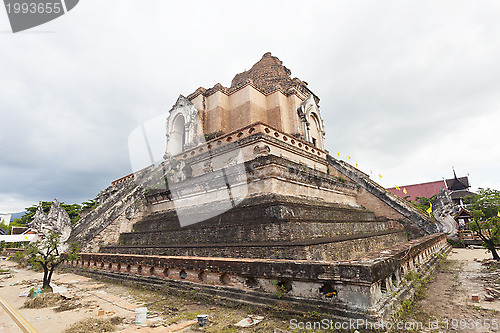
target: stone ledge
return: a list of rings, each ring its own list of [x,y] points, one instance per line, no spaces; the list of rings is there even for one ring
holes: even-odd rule
[[[195,157],[204,154],[214,155],[223,150],[231,149],[236,141],[240,145],[255,141],[255,137],[263,138],[287,147],[300,155],[302,155],[325,162],[327,152],[316,147],[310,143],[285,133],[269,125],[262,122],[256,122],[242,128],[223,135],[208,141],[195,147],[188,149],[174,157],[185,159],[189,161]]]
[[[211,257],[167,256],[100,253],[81,253],[81,260],[88,262],[126,262],[137,263],[146,262],[150,265],[155,266],[189,267],[189,269],[204,269],[211,268],[217,271],[229,269],[228,273],[248,275],[253,272],[260,272],[263,276],[278,277],[273,275],[276,267],[282,268],[286,271],[303,272],[296,277],[317,281],[323,281],[321,274],[327,273],[331,276],[341,277],[344,281],[347,275],[357,276],[355,281],[373,283],[385,277],[381,272],[390,267],[397,265],[406,266],[410,269],[420,263],[424,257],[429,256],[438,243],[446,241],[446,234],[434,234],[364,256],[361,260],[337,262],[317,262],[305,260],[229,258]],[[356,270],[357,274],[341,274],[345,267]],[[301,270],[307,266],[307,270]]]
[[[266,293],[227,287],[212,285],[201,285],[197,283],[186,281],[165,280],[152,277],[147,277],[121,273],[104,271],[95,271],[78,267],[70,267],[66,266],[65,269],[93,278],[104,281],[123,284],[133,287],[141,286],[152,290],[164,292],[166,290],[176,295],[192,297],[196,299],[203,300],[213,304],[218,304],[226,306],[235,306],[246,305],[262,307],[269,311],[274,312],[279,315],[288,315],[309,316],[313,313],[327,314],[333,320],[342,320],[346,318],[363,319],[370,321],[376,321],[377,317],[366,312],[347,307],[341,304],[337,304],[333,307],[332,302],[319,300],[313,301],[306,299],[295,297],[283,296],[279,299],[274,295]]]
[[[92,275],[110,276],[117,279],[128,280],[143,284],[178,285],[180,289],[196,287],[200,290],[207,290],[208,294],[224,297],[228,295],[242,295],[242,302],[248,301],[249,296],[255,303],[268,304],[271,299],[274,303],[284,301],[298,302],[305,308],[316,307],[323,312],[351,318],[365,317],[374,319],[387,317],[394,307],[394,303],[401,299],[393,296],[404,297],[408,294],[403,283],[399,283],[397,288],[394,281],[401,281],[410,270],[427,270],[432,266],[437,254],[445,252],[448,248],[445,234],[435,234],[368,255],[363,260],[339,262],[318,262],[303,260],[243,259],[225,258],[154,256],[115,254],[83,253],[79,261],[65,264],[85,270]],[[279,297],[278,285],[287,286],[288,291]]]
[[[208,244],[204,243],[188,244],[167,244],[161,245],[157,244],[143,245],[125,245],[107,246],[106,249],[133,248],[165,248],[178,247],[182,248],[197,247],[242,247],[240,246],[257,247],[282,246],[283,247],[306,246],[330,243],[342,242],[346,241],[373,237],[403,232],[399,229],[390,230],[370,233],[348,235],[335,237],[322,237],[310,239],[290,241],[282,242],[283,241],[267,242],[253,242],[231,243],[216,243]]]

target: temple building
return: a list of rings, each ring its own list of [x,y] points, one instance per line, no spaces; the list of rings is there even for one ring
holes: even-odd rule
[[[236,302],[285,307],[298,313],[317,311],[343,318],[364,318],[375,321],[390,316],[397,308],[397,301],[409,295],[406,284],[400,283],[410,270],[421,270],[425,275],[434,262],[437,254],[450,250],[441,224],[383,188],[358,169],[329,155],[325,145],[325,128],[319,106],[319,99],[301,79],[291,77],[291,72],[278,58],[266,53],[251,69],[236,75],[228,88],[218,84],[209,89],[201,88],[186,96],[180,95],[165,119],[165,154],[162,162],[120,178],[98,195],[98,206],[74,226],[69,240],[85,245],[82,259],[72,265],[92,276],[180,289],[193,287],[199,295]]]
[[[453,168],[453,178],[417,184],[408,185],[390,188],[388,188],[388,191],[402,198],[413,202],[419,197],[429,198],[439,194],[442,189],[450,194],[453,203],[459,207],[464,207],[465,205],[464,201],[466,197],[474,195],[474,193],[469,191],[470,187],[468,176],[458,177],[457,176]],[[406,189],[406,193],[402,191]]]

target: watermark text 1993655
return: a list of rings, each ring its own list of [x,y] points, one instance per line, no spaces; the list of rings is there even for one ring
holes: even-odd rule
[[[13,33],[20,32],[51,21],[63,15],[75,7],[80,0],[4,0],[4,3]]]

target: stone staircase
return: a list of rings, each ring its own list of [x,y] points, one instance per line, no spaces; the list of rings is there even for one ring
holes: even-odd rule
[[[274,258],[308,260],[326,260],[337,261],[351,259],[365,253],[406,241],[406,232],[397,224],[384,218],[376,218],[373,213],[361,208],[323,202],[316,202],[299,198],[271,195],[247,199],[240,205],[222,214],[191,226],[181,227],[173,210],[149,215],[135,224],[132,232],[120,234],[119,245],[102,247],[100,252],[113,253],[143,254],[247,258]],[[199,210],[205,210],[210,208],[201,206]]]

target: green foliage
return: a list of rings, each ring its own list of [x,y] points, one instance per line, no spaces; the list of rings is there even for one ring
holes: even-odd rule
[[[205,134],[204,136],[206,141],[208,141],[223,135],[223,132],[219,130],[219,131],[211,133]]]
[[[7,230],[7,233],[10,234],[13,227],[24,227],[25,225],[25,223],[19,219],[15,219],[10,222],[10,223]]]
[[[0,228],[6,231],[8,231],[9,228],[10,227],[6,224],[4,219],[2,219],[0,223]]]
[[[156,184],[152,185],[148,185],[145,190],[144,195],[147,196],[151,194],[152,193],[154,193],[154,190],[159,189],[161,188],[161,184]]]
[[[425,212],[430,208],[431,204],[435,201],[436,197],[436,195],[434,195],[430,198],[422,197],[416,197],[413,203],[417,208]]]
[[[144,195],[147,196],[156,191],[154,190],[163,190],[168,188],[168,179],[166,175],[162,177],[158,177],[158,179],[154,180],[154,178],[151,184],[146,186],[145,192]]]
[[[337,180],[342,183],[345,183],[347,180],[346,179],[339,176],[338,178],[337,176]]]
[[[72,225],[73,224],[80,220],[80,216],[79,214],[83,209],[81,205],[77,204],[73,204],[69,205],[67,204],[61,203],[61,207],[66,210],[71,220]]]
[[[75,244],[71,244],[65,258],[60,251],[60,236],[54,232],[50,232],[42,239],[29,244],[24,252],[24,255],[29,263],[35,266],[39,265],[43,268],[44,272],[43,285],[42,289],[50,288],[50,281],[55,268],[62,263],[65,259],[69,261],[77,260],[79,256],[78,251],[78,246]]]
[[[38,208],[38,205],[34,205],[29,207],[25,208],[26,212],[21,218],[15,219],[11,222],[11,226],[16,226],[23,227],[29,222],[32,220]],[[45,213],[48,213],[50,209],[52,202],[43,202],[42,200],[41,205],[42,203],[42,208]]]
[[[288,291],[285,286],[282,282],[279,282],[275,280],[272,281],[273,284],[276,288],[276,295],[278,299],[281,299]]]
[[[98,202],[94,199],[92,199],[87,201],[86,201],[81,204],[81,209],[84,210],[89,209],[91,210],[97,207],[98,206]]]
[[[421,274],[416,271],[412,270],[409,270],[408,272],[403,278],[413,287],[419,283],[420,282]]]
[[[72,261],[80,259],[80,254],[79,256],[80,251],[80,247],[78,243],[74,242],[70,244],[69,247],[66,259],[69,261]]]
[[[473,217],[472,222],[469,223],[468,227],[472,230],[477,232],[480,237],[484,242],[484,247],[491,251],[494,259],[500,260],[495,248],[496,247],[500,246],[500,191],[488,188],[480,188],[477,195],[468,197],[469,201],[468,209]],[[483,232],[483,230],[489,229],[489,235]]]
[[[24,262],[25,261],[25,257],[24,252],[19,251],[14,254],[13,259],[14,261],[20,264]]]
[[[500,211],[500,191],[488,188],[479,188],[477,195],[472,196],[468,197],[470,201],[468,207],[468,208],[471,213],[475,212],[479,216],[472,215],[475,217],[479,217],[484,220],[492,218],[498,218],[498,214]]]

